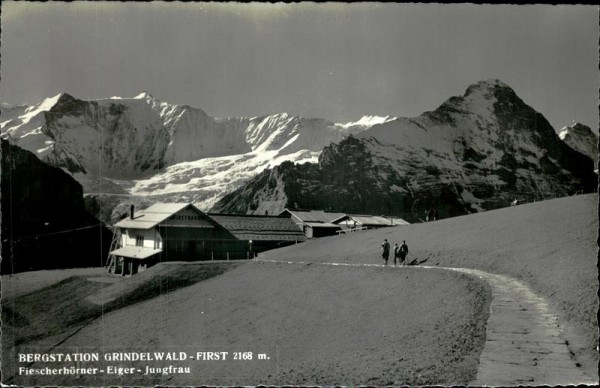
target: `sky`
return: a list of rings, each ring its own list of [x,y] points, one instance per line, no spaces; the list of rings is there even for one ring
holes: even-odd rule
[[[194,106],[215,117],[240,116],[258,116],[281,112],[342,122],[357,120],[364,115],[416,116],[437,107],[451,96],[462,94],[471,83],[490,78],[497,78],[510,85],[523,100],[544,115],[557,130],[575,121],[582,122],[598,133],[598,10],[597,6],[384,4],[374,3],[279,4],[193,3],[37,3],[4,1],[2,5],[0,101],[31,104],[62,92],[81,98],[132,97],[145,90],[161,101]]]

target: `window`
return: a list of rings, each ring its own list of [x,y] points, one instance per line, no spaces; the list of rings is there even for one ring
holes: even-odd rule
[[[136,246],[138,246],[142,247],[144,244],[144,238],[145,237],[137,235],[139,236],[136,236]]]

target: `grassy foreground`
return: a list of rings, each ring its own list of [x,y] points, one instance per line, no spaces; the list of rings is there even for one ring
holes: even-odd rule
[[[596,316],[598,308],[598,248],[597,244],[598,228],[598,194],[588,194],[533,203],[476,214],[430,222],[363,232],[315,240],[305,244],[283,248],[265,253],[261,258],[321,262],[366,263],[382,263],[379,249],[385,237],[392,245],[405,239],[410,249],[409,259],[427,260],[423,265],[472,268],[510,276],[524,281],[556,308],[571,348],[590,372],[597,376],[598,356],[598,324]]]
[[[268,352],[273,359],[268,365],[257,361],[234,364],[193,364],[190,375],[155,375],[139,378],[111,376],[77,378],[76,385],[153,384],[187,385],[332,384],[354,385],[417,384],[464,384],[474,378],[485,335],[489,290],[485,284],[474,278],[447,271],[422,271],[411,269],[336,267],[317,265],[249,262],[220,275],[178,290],[104,314],[77,331],[27,341],[21,346],[36,349],[50,349],[54,352],[66,352],[72,349],[139,350],[143,349],[196,351],[210,349]],[[48,380],[39,377],[18,377],[10,382],[21,385],[48,384]],[[55,376],[50,380],[53,385],[73,385],[73,377]]]

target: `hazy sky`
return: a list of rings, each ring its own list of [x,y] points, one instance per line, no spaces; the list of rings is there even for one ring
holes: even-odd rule
[[[599,74],[598,67],[598,9],[594,6],[516,6],[371,4],[262,4],[168,3],[2,3],[2,15],[0,100],[7,102],[35,102],[64,91],[83,99],[115,96],[132,97],[145,90],[164,101],[191,105],[202,109],[212,116],[254,116],[282,112],[343,122],[357,119],[364,114],[414,116],[437,107],[450,96],[462,94],[470,84],[483,79],[498,78],[512,86],[523,100],[546,116],[556,130],[576,119],[597,131]]]

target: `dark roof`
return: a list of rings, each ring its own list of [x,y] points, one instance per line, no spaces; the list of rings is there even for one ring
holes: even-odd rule
[[[306,237],[290,217],[251,215],[213,214],[208,214],[209,217],[226,229],[236,237],[241,240],[285,241],[305,241]]]

